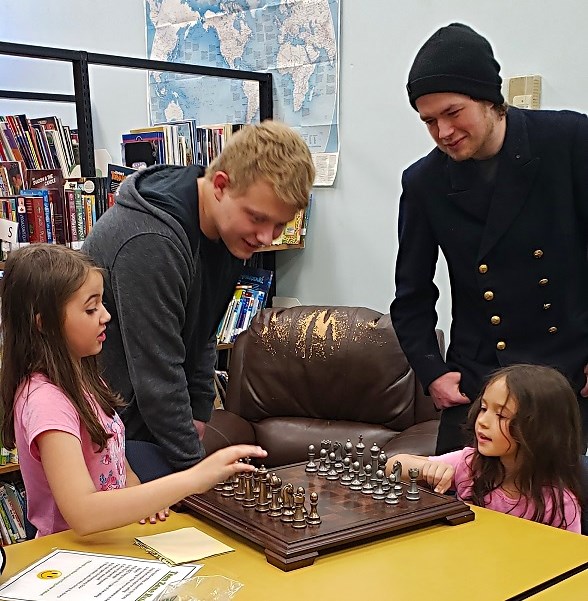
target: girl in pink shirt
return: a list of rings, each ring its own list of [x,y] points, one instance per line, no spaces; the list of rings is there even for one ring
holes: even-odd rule
[[[201,493],[239,471],[252,471],[254,466],[235,463],[245,457],[263,457],[267,454],[259,446],[239,445],[221,450],[188,469],[142,485],[125,460],[124,426],[116,412],[122,400],[107,388],[98,371],[96,356],[101,350],[110,316],[102,302],[103,274],[85,254],[57,245],[35,244],[10,253],[1,286],[2,298],[0,333],[2,340],[2,358],[0,370],[0,401],[3,412],[2,439],[7,448],[17,447],[28,503],[28,517],[40,536],[72,528],[79,534],[88,534],[146,520],[165,519],[168,507],[190,494]]]
[[[411,455],[398,455],[388,459],[386,470],[389,474],[396,460],[402,463],[402,473],[405,478],[410,468],[419,468],[421,478],[434,488],[436,492],[443,493],[452,488],[456,490],[457,497],[473,504],[579,533],[581,529],[581,507],[580,462],[581,448],[580,419],[577,399],[567,380],[556,370],[548,367],[520,364],[498,370],[489,380],[470,410],[468,427],[475,433],[474,446],[436,457],[422,457]]]

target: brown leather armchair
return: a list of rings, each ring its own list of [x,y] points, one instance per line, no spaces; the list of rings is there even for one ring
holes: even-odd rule
[[[427,455],[434,453],[438,426],[438,416],[429,397],[425,396],[400,347],[389,316],[367,308],[301,306],[285,309],[268,309],[258,314],[247,331],[238,337],[233,350],[229,367],[229,380],[224,409],[215,409],[206,430],[204,445],[208,453],[235,443],[257,443],[268,451],[267,466],[272,467],[306,460],[308,445],[313,443],[319,451],[322,439],[345,443],[349,437],[355,446],[361,433],[367,450],[374,442],[389,455],[406,452]],[[439,331],[440,344],[443,348],[443,336]]]

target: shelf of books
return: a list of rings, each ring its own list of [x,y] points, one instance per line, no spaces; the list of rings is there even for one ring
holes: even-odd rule
[[[17,243],[3,243],[0,260],[5,259],[7,252],[16,246],[37,242],[60,243],[79,250],[96,221],[115,201],[116,190],[126,177],[137,170],[158,163],[182,165],[200,164],[205,167],[220,153],[231,136],[244,126],[240,124],[224,124],[200,126],[193,120],[174,121],[132,130],[121,137],[121,165],[108,165],[107,173],[96,177],[71,177],[80,161],[77,130],[64,125],[58,117],[29,118],[25,114],[0,116],[0,217],[16,223]],[[310,203],[306,210],[299,211],[291,222],[287,224],[281,236],[270,246],[258,249],[262,252],[304,248],[304,240],[310,212]]]

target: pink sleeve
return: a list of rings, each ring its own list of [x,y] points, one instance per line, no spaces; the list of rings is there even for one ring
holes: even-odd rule
[[[25,439],[34,458],[39,459],[38,449],[35,440],[38,435],[49,430],[55,430],[71,434],[81,441],[79,414],[64,393],[57,387],[48,383],[43,383],[30,390],[22,411],[22,423]]]
[[[466,447],[466,448],[448,453],[438,456],[431,456],[427,458],[433,462],[445,463],[453,466],[456,472],[459,466],[463,465],[466,457],[472,450],[472,449]]]
[[[566,530],[580,534],[581,532],[581,509],[575,496],[567,489],[564,493],[564,514],[566,522],[568,525]]]

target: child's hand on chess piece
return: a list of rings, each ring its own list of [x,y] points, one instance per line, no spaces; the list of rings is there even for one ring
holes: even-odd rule
[[[200,462],[188,470],[193,479],[193,494],[200,494],[207,491],[218,483],[223,481],[237,473],[255,471],[255,466],[245,463],[237,463],[240,459],[244,459],[248,457],[254,457],[263,458],[267,456],[267,452],[259,446],[247,445],[236,445],[219,450]]]
[[[453,484],[454,469],[451,465],[444,463],[430,461],[428,457],[405,454],[398,454],[388,459],[386,463],[386,475],[389,475],[392,470],[395,463],[398,462],[401,464],[401,475],[404,479],[408,478],[410,468],[415,468],[419,470],[420,476],[420,480],[427,482],[430,486],[434,488],[434,492],[442,494],[451,488]]]
[[[452,465],[429,461],[424,461],[421,471],[421,479],[429,484],[433,488],[435,492],[442,494],[451,488],[455,471]]]

